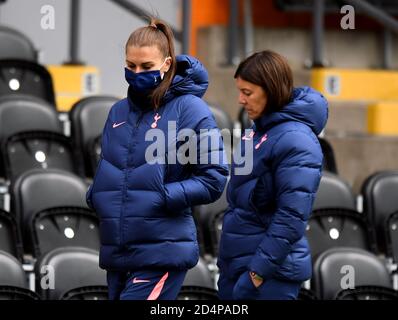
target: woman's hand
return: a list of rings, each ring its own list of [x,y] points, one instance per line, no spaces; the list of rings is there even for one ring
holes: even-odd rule
[[[262,285],[263,281],[263,278],[258,275],[254,272],[250,271],[249,274],[252,281],[255,287],[257,288]]]

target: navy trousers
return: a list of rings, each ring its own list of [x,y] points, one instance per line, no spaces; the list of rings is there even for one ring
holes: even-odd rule
[[[233,279],[227,278],[222,272],[218,281],[218,295],[221,300],[296,300],[302,284],[302,282],[283,281],[278,279],[270,279],[263,282],[257,289],[254,285],[250,277],[249,272],[245,271],[238,279]]]
[[[145,270],[147,271],[142,271],[126,272],[128,273],[108,271],[107,274],[108,292],[109,300],[175,300],[182,286],[187,271],[173,271]]]

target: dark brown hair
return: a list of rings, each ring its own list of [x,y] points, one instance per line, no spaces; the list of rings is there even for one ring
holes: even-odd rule
[[[284,107],[291,99],[293,88],[293,82],[292,71],[285,57],[271,51],[267,50],[253,54],[240,63],[235,73],[234,78],[239,78],[262,87],[267,96],[267,101],[266,112],[270,112],[277,111]]]
[[[125,47],[126,53],[129,46],[143,47],[144,46],[157,46],[164,58],[171,57],[171,65],[163,80],[157,88],[152,92],[151,99],[154,106],[157,109],[162,103],[162,99],[172,83],[176,70],[176,60],[174,44],[174,37],[170,26],[160,19],[150,18],[150,22],[148,26],[142,27],[132,32],[127,41]]]

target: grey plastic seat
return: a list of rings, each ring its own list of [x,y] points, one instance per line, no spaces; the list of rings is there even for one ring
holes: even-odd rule
[[[318,191],[313,206],[313,210],[318,209],[334,208],[338,208],[356,210],[356,199],[350,186],[335,174],[327,172],[323,172]]]
[[[392,257],[394,262],[398,264],[398,211],[390,215],[387,221],[386,231],[387,247],[387,253],[389,257]]]
[[[196,219],[198,225],[198,229],[201,234],[203,241],[203,250],[207,253],[209,253],[214,256],[217,256],[218,250],[221,234],[223,218],[224,214],[228,207],[227,196],[226,197],[227,189],[226,187],[219,199],[212,203],[204,205],[196,206],[194,209],[194,215]]]
[[[98,158],[95,156],[98,152],[95,148],[99,147],[99,153],[100,153],[101,141],[101,135],[110,110],[113,104],[117,102],[119,98],[111,96],[93,96],[91,97],[83,98],[73,105],[69,114],[69,116],[71,123],[71,135],[73,142],[75,148],[84,159],[84,164],[86,176],[93,177],[97,164]]]
[[[368,219],[370,224],[374,226],[376,231],[378,248],[382,253],[387,253],[387,241],[386,237],[387,229],[387,222],[390,215],[398,210],[398,171],[382,171],[372,175],[366,179],[362,186],[361,193],[363,197],[363,206],[364,212]]]
[[[23,237],[25,250],[32,252],[32,247],[30,231],[29,227],[33,218],[40,212],[46,209],[72,206],[76,207],[87,208],[86,199],[87,184],[79,177],[71,173],[64,171],[47,169],[49,170],[31,170],[18,177],[11,187],[12,199],[12,210],[15,214],[17,220],[23,232]]]
[[[367,251],[357,248],[332,248],[322,253],[315,262],[313,270],[312,287],[320,298],[326,300],[335,299],[337,294],[344,289],[348,289],[343,285],[349,285],[360,286],[364,285],[369,286],[380,286],[390,288],[392,287],[392,282],[389,273],[384,264],[377,256]]]
[[[0,28],[0,43],[2,44],[0,47],[0,59],[18,59],[32,61],[37,61],[37,53],[30,39],[20,32],[7,26],[1,25]]]
[[[359,286],[353,289],[346,289],[339,292],[335,300],[398,300],[398,291],[394,290],[390,288],[375,286]]]
[[[86,287],[77,288],[70,290],[64,294],[62,295],[61,300],[85,300],[83,301],[90,300],[108,300],[108,287],[106,286],[84,286]]]
[[[20,261],[22,261],[23,250],[22,249],[22,242],[20,233],[16,223],[15,218],[13,214],[0,209],[0,251],[6,252],[17,258]]]
[[[51,105],[55,107],[56,105],[54,89],[51,75],[50,74],[45,67],[34,62],[22,60],[11,59],[9,60],[0,60],[0,96],[19,94],[23,94],[40,98],[46,101]]]
[[[41,211],[33,216],[29,230],[33,244],[34,250],[34,256],[38,258],[59,247],[74,246],[90,248],[99,251],[100,247],[99,224],[98,218],[95,213],[91,210],[79,207],[58,207]]]
[[[338,174],[336,161],[334,151],[331,145],[328,141],[328,140],[324,138],[318,137],[319,143],[320,143],[324,158],[323,159],[323,170],[336,174]]]
[[[62,134],[62,123],[59,121],[57,111],[46,101],[39,98],[26,95],[17,95],[0,97],[0,140],[4,139],[20,132],[43,130]]]
[[[99,256],[97,251],[86,248],[74,247],[62,247],[54,250],[48,253],[36,263],[35,268],[37,283],[36,287],[42,299],[51,300],[57,300],[72,289],[83,288],[87,286],[106,286],[106,272],[99,268]],[[39,284],[43,275],[40,271],[43,267],[54,272],[54,287],[52,290],[50,286],[44,288]]]
[[[313,261],[323,252],[331,248],[338,247],[352,247],[359,248],[370,251],[376,252],[376,246],[374,236],[363,215],[355,211],[346,209],[320,209],[313,212],[308,222],[306,234],[311,250]]]
[[[15,257],[4,251],[0,251],[0,286],[9,286],[23,288],[28,288],[27,280],[26,275],[23,269],[21,262],[16,259]]]
[[[18,139],[13,137],[26,132],[44,132],[55,135],[62,135],[62,127],[55,109],[47,102],[39,98],[25,95],[11,95],[13,96],[0,97],[0,133],[1,151],[3,155],[0,159],[0,176],[5,177],[6,173],[4,159],[8,151],[10,151],[10,157],[12,158],[15,153],[11,152],[12,150],[7,150],[8,147],[7,142],[11,139]],[[8,159],[13,163],[14,159]],[[25,146],[21,146],[27,151]],[[25,166],[23,162],[21,164]]]

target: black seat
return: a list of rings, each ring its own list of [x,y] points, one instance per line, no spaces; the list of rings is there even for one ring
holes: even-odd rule
[[[4,286],[0,285],[0,301],[3,300],[40,300],[40,297],[34,292],[28,289],[11,286]]]
[[[108,300],[108,287],[106,286],[84,286],[86,287],[72,289],[64,294],[62,296],[60,300]]]
[[[59,207],[41,211],[34,215],[30,227],[35,257],[39,257],[59,247],[72,246],[76,246],[90,248],[99,251],[100,244],[99,235],[99,223],[96,214],[91,210],[79,207]]]
[[[28,288],[27,278],[22,266],[21,262],[16,259],[15,257],[4,251],[0,251],[0,286],[9,286],[23,288]]]
[[[320,143],[324,158],[323,159],[323,169],[330,172],[337,174],[338,173],[337,168],[337,166],[333,149],[330,143],[324,138],[318,137],[319,143]]]
[[[386,230],[388,217],[394,212],[398,211],[398,198],[397,194],[398,186],[398,171],[382,171],[384,172],[379,172],[372,175],[366,179],[362,186],[361,192],[363,196],[363,205],[364,211],[370,223],[375,227],[377,238],[377,242],[379,250],[384,253],[387,253]]]
[[[398,263],[398,211],[389,216],[387,223],[386,229],[387,233],[386,237],[387,241],[387,252],[388,256],[392,258],[395,263]]]
[[[94,96],[85,98],[84,98],[75,103],[71,109],[69,116],[71,123],[71,135],[73,142],[75,148],[84,159],[84,163],[85,171],[87,176],[93,177],[97,163],[97,159],[92,160],[93,155],[96,151],[95,148],[99,146],[99,154],[101,151],[101,135],[109,112],[113,104],[120,100],[116,97],[108,96]],[[96,146],[93,142],[98,139]]]
[[[54,107],[44,100],[39,98],[26,95],[13,95],[0,98],[0,139],[2,140],[14,134],[26,131],[31,131],[44,130],[58,133],[62,133],[63,131],[61,123],[58,118],[58,115]]]
[[[35,269],[37,283],[36,287],[42,299],[51,300],[58,300],[73,289],[81,289],[87,286],[106,286],[106,275],[105,271],[99,268],[99,259],[98,252],[87,248],[73,247],[64,247],[53,250],[36,262]],[[41,285],[41,280],[43,276],[41,272],[42,268],[53,271],[54,287],[51,289],[51,283],[48,283],[48,288]]]
[[[5,143],[15,135],[26,132],[37,131],[44,131],[58,134],[62,134],[62,127],[57,114],[56,110],[45,101],[41,99],[24,95],[13,95],[15,96],[0,97],[0,142],[2,147],[5,148]],[[3,159],[7,151],[6,149],[2,151],[3,155],[1,158],[0,175],[4,177],[5,176]]]
[[[37,63],[23,60],[9,59],[11,60],[0,60],[0,96],[19,94],[23,94],[41,98],[54,107],[56,106],[55,95],[51,76],[47,69]]]
[[[6,252],[17,258],[21,262],[23,253],[21,237],[15,218],[12,214],[0,209],[0,251]]]
[[[311,250],[313,261],[323,252],[331,248],[338,247],[354,247],[375,252],[376,249],[374,237],[362,214],[352,210],[346,209],[320,209],[313,212],[308,222],[306,234]]]
[[[218,300],[217,293],[211,273],[208,268],[205,261],[201,257],[196,266],[188,271],[179,294],[177,298],[179,300]]]
[[[356,210],[356,199],[350,186],[335,174],[327,172],[323,172],[318,191],[313,206],[313,210],[317,209],[334,208],[343,208],[347,209]]]
[[[298,295],[297,300],[304,301],[309,301],[318,300],[318,298],[315,293],[315,292],[309,289],[301,288]]]
[[[13,135],[5,140],[1,146],[6,179],[13,180],[23,173],[32,169],[57,169],[72,172],[78,174],[80,173],[79,161],[74,156],[70,139],[62,134],[44,131],[29,131]]]
[[[0,47],[0,59],[18,59],[32,61],[37,61],[37,53],[32,43],[25,35],[18,31],[9,27],[5,26],[0,26],[0,43],[2,44]]]
[[[339,292],[335,300],[398,300],[398,291],[394,290],[390,288],[375,286],[359,286],[353,289],[346,289]]]
[[[101,153],[102,147],[101,143],[102,139],[102,134],[94,139],[89,143],[88,150],[88,155],[90,163],[90,167],[89,172],[91,173],[87,176],[94,176],[95,173],[99,162],[101,157]]]
[[[31,170],[18,177],[11,187],[12,204],[12,211],[15,212],[16,218],[23,231],[23,237],[25,250],[32,251],[30,229],[31,222],[35,215],[44,210],[52,208],[73,206],[78,207],[87,208],[85,197],[87,186],[85,182],[79,177],[71,173],[65,171],[48,169],[50,170]]]
[[[359,285],[374,286],[379,286],[391,288],[392,284],[388,270],[381,260],[375,255],[367,251],[357,248],[332,248],[322,253],[315,262],[313,271],[312,286],[319,297],[326,300],[335,299],[338,292],[347,288],[342,287],[342,283],[346,285],[361,286]],[[350,280],[348,277],[352,277]]]
[[[197,218],[198,226],[203,237],[204,251],[216,257],[218,253],[218,249],[221,233],[223,219],[224,213],[228,207],[227,197],[226,196],[227,188],[225,188],[220,198],[214,202],[209,204],[197,206],[194,209],[194,214]]]

